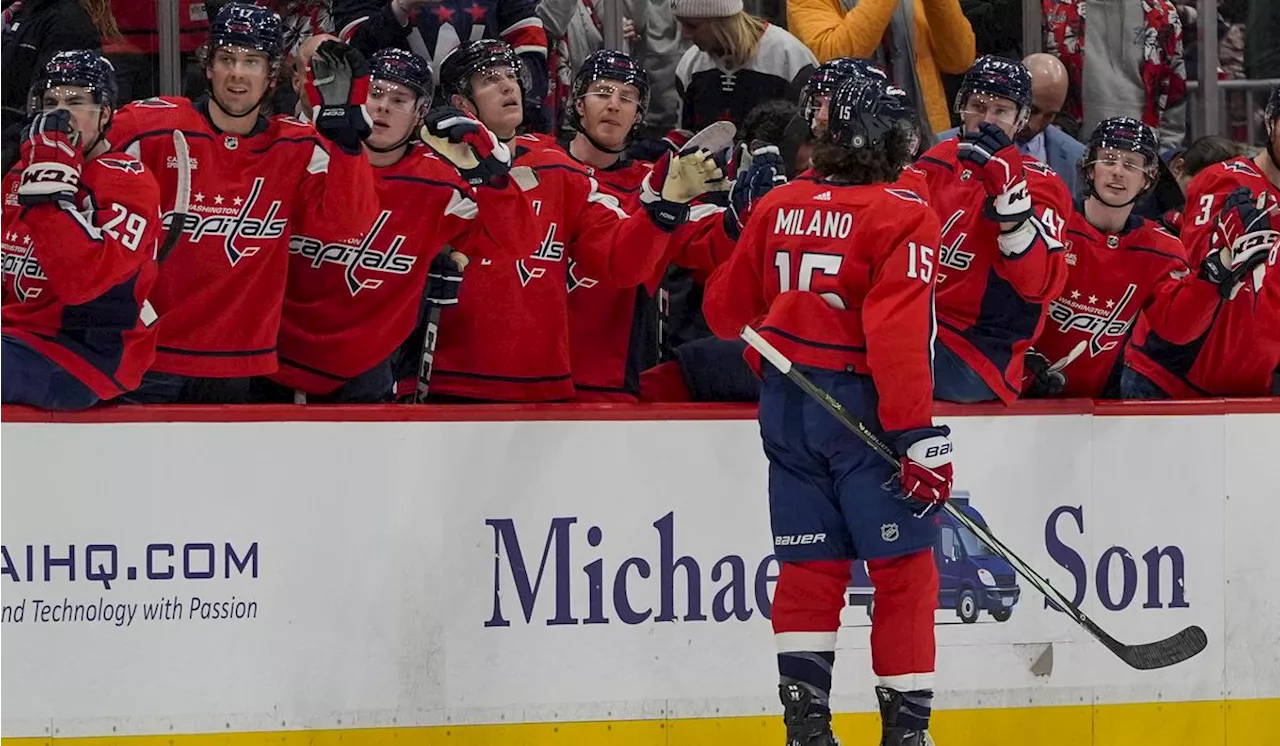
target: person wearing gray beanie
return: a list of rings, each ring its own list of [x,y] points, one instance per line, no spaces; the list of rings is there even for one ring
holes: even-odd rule
[[[817,64],[812,52],[787,31],[743,11],[743,0],[671,0],[671,8],[679,23],[682,35],[692,43],[676,68],[677,88],[681,98],[681,127],[697,132],[714,121],[727,120],[740,125],[756,106],[771,99],[795,100],[800,87]]]

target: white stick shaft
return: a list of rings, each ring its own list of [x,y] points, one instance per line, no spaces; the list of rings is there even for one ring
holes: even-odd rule
[[[749,326],[744,326],[740,333],[741,337],[784,375],[790,371],[792,365],[791,361],[753,329]]]

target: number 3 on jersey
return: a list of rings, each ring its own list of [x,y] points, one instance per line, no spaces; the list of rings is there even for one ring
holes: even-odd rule
[[[836,280],[844,258],[838,254],[826,254],[814,252],[799,252],[800,258],[797,283],[793,289],[791,276],[792,254],[786,251],[776,251],[774,263],[779,273],[779,293],[785,293],[793,290],[812,292],[816,292],[833,308],[847,310],[847,305],[843,298],[833,290],[839,288]],[[833,288],[828,291],[823,288]]]

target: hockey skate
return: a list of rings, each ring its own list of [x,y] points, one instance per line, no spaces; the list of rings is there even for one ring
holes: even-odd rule
[[[786,726],[786,746],[839,746],[839,743],[831,731],[831,714],[823,712],[811,712],[813,693],[800,684],[782,684],[779,688],[781,700],[784,707],[784,722]]]
[[[902,704],[903,694],[894,690],[883,687],[877,686],[876,691],[882,719],[882,739],[879,746],[936,746],[934,742],[926,730],[916,730],[903,727],[897,725],[899,711]]]

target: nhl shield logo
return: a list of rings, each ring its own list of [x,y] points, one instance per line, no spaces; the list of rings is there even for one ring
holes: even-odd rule
[[[238,138],[229,135],[224,138],[224,147],[229,150],[236,150],[238,147]]]
[[[881,525],[881,537],[884,542],[893,542],[897,540],[900,534],[898,524],[894,523],[889,523]]]

